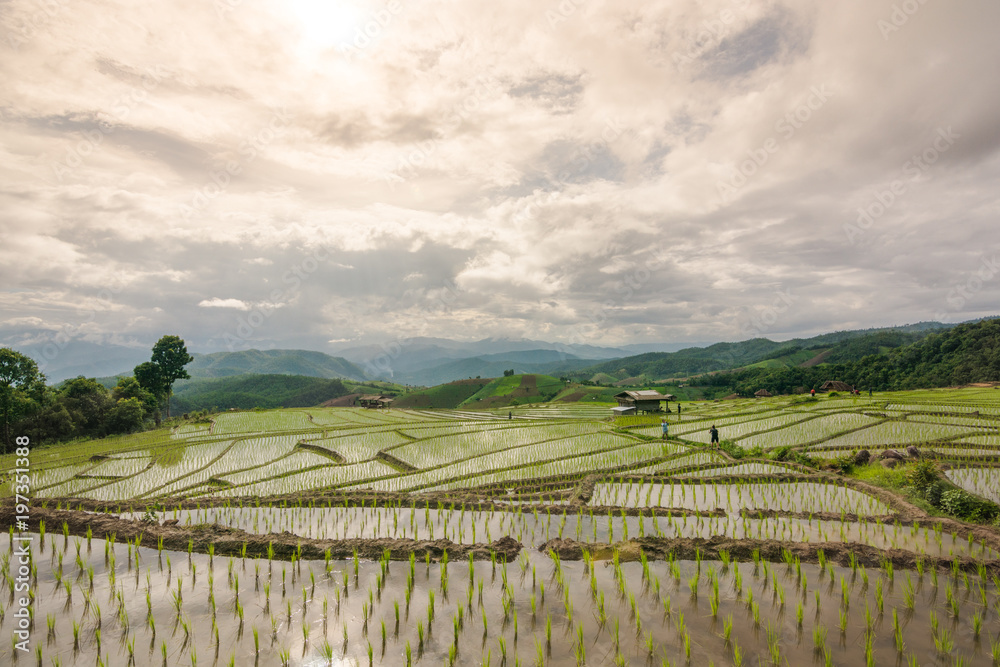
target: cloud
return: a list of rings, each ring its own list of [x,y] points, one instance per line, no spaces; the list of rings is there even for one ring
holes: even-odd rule
[[[1000,7],[966,0],[925,4],[886,38],[878,23],[891,19],[892,1],[831,6],[798,0],[619,3],[508,3],[502,12],[436,0],[402,5],[367,44],[339,49],[380,7],[358,0],[355,12],[315,12],[309,3],[179,3],[138,8],[116,0],[40,14],[32,0],[11,0],[0,15],[3,88],[0,92],[0,342],[69,335],[152,342],[165,332],[182,334],[198,350],[226,349],[228,345],[325,348],[332,341],[390,338],[402,334],[479,338],[511,334],[617,345],[633,342],[741,338],[750,317],[789,289],[795,301],[762,335],[777,337],[928,320],[942,313],[956,321],[995,313],[1000,281],[987,281],[955,309],[947,297],[983,259],[992,257],[1000,162],[1000,88],[992,85],[1000,48],[992,33]],[[948,127],[956,137],[945,151],[933,146]]]
[[[238,299],[227,299],[213,298],[200,301],[198,304],[199,307],[208,308],[227,308],[241,310],[250,310],[252,306]]]

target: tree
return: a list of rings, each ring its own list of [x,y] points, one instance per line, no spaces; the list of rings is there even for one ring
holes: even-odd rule
[[[143,406],[139,398],[134,397],[119,399],[114,407],[108,412],[107,426],[110,433],[128,433],[141,429],[144,418],[144,411]]]
[[[3,422],[3,443],[5,452],[11,451],[12,441],[10,431],[11,424],[40,408],[40,398],[44,388],[45,376],[41,374],[35,361],[28,357],[9,348],[0,348],[0,418]]]
[[[177,380],[191,378],[183,366],[193,361],[193,357],[188,353],[184,342],[179,336],[167,335],[162,337],[153,347],[151,361],[142,363],[134,368],[134,376],[142,388],[150,392],[157,397],[166,410],[167,417],[170,417],[170,401],[173,383]]]
[[[112,390],[112,396],[114,400],[119,402],[123,399],[130,399],[134,398],[138,400],[143,410],[143,417],[145,418],[156,415],[158,408],[158,400],[154,393],[144,388],[135,377],[120,377],[117,386]]]
[[[114,402],[107,389],[94,379],[79,376],[66,382],[60,391],[57,400],[66,407],[74,423],[74,428],[79,435],[96,436],[105,436],[105,421],[110,411],[114,406]]]

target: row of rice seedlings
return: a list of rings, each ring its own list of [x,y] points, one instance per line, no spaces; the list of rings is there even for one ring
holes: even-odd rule
[[[846,434],[823,442],[821,446],[825,448],[850,447],[870,447],[934,441],[967,435],[971,433],[970,427],[893,420],[879,423],[868,428]]]
[[[50,651],[96,652],[107,664],[138,653],[137,662],[159,661],[162,652],[176,659],[220,654],[277,665],[293,656],[336,656],[359,663],[404,664],[432,652],[436,659],[477,663],[489,656],[510,661],[574,654],[579,660],[635,655],[683,664],[694,654],[715,657],[766,655],[795,663],[805,657],[787,625],[773,623],[786,609],[796,617],[796,627],[823,636],[820,646],[843,662],[893,658],[875,638],[884,632],[880,619],[893,614],[906,656],[955,644],[955,637],[971,631],[988,640],[1000,631],[1000,608],[995,581],[957,571],[945,573],[918,565],[918,574],[895,572],[888,562],[874,576],[855,563],[852,568],[802,565],[789,551],[784,565],[763,562],[737,563],[724,554],[721,564],[701,561],[624,562],[614,557],[607,568],[595,567],[589,555],[580,563],[527,554],[511,565],[494,562],[429,563],[415,557],[401,564],[384,559],[368,565],[356,558],[345,562],[285,563],[156,551],[94,540],[91,551],[83,552],[86,540],[49,534],[45,554],[37,555],[38,611],[51,625]],[[863,632],[869,645],[827,643],[825,636],[859,628],[850,610],[865,609]],[[913,609],[930,609],[952,625],[927,629]],[[62,571],[63,559],[78,550],[79,560],[69,572]],[[55,578],[71,583],[72,600],[62,600],[65,589]],[[188,620],[197,616],[211,620],[199,626]],[[482,617],[481,633],[471,620]]]
[[[630,480],[625,483],[598,483],[589,504],[600,506],[647,507],[681,507],[689,509],[709,510],[720,508],[728,512],[756,507],[795,512],[844,512],[862,515],[878,515],[891,513],[890,509],[882,502],[843,484],[836,484],[828,480],[804,482],[749,482],[717,483],[713,481],[676,483],[672,480],[664,483],[637,482]]]
[[[987,468],[968,466],[969,467],[954,468],[947,470],[945,474],[954,483],[965,490],[997,503],[1000,503],[1000,468],[993,467]]]
[[[543,443],[601,432],[601,426],[592,422],[560,423],[541,426],[525,426],[482,429],[446,436],[428,438],[387,449],[389,453],[416,468],[422,469],[435,467],[483,456],[492,453],[529,446],[533,449]]]
[[[227,412],[217,415],[214,419],[213,433],[222,434],[263,433],[290,430],[306,430],[315,429],[318,425],[310,420],[310,416],[306,410],[270,410],[268,411],[245,411]]]
[[[857,412],[839,412],[841,413],[828,414],[783,428],[755,435],[749,435],[739,440],[739,445],[746,448],[761,447],[765,449],[788,446],[796,446],[828,439],[847,432],[871,426],[880,422],[882,418]],[[723,437],[729,437],[727,433]]]
[[[821,521],[808,518],[756,518],[752,510],[734,511],[725,517],[681,516],[626,516],[622,509],[609,508],[595,512],[594,506],[558,510],[552,506],[519,505],[503,511],[481,510],[455,503],[418,507],[415,499],[381,507],[349,506],[345,499],[340,507],[328,499],[326,507],[219,507],[196,510],[177,510],[163,514],[189,525],[221,524],[256,534],[288,532],[314,539],[389,538],[423,540],[447,539],[460,544],[490,542],[506,534],[527,545],[557,537],[572,537],[580,541],[607,542],[639,536],[655,536],[667,538],[729,536],[738,539],[773,539],[804,542],[823,541],[869,544],[878,548],[898,548],[938,556],[962,555],[993,559],[994,553],[982,542],[961,538],[954,532],[946,534],[937,523],[904,527],[896,523],[847,521],[843,512],[839,521]]]

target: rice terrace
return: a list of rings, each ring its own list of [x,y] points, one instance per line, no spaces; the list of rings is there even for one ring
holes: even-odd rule
[[[717,665],[988,665],[1000,663],[1000,534],[994,526],[1000,490],[1000,389],[988,385],[952,389],[685,402],[669,416],[669,438],[662,439],[659,414],[609,417],[608,405],[550,402],[491,409],[312,408],[227,412],[153,431],[32,449],[32,505],[25,509],[6,497],[1,508],[9,533],[1,570],[11,594],[1,602],[0,627],[13,640],[0,648],[4,664],[73,665]],[[30,516],[33,656],[17,651],[16,583],[23,578],[14,516]],[[721,444],[709,443],[710,426],[720,430]],[[4,471],[17,468],[13,454],[4,457]]]

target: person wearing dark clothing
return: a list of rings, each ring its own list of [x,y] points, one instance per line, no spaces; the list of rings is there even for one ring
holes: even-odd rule
[[[512,419],[512,412],[509,412],[508,414],[508,418],[509,420]]]
[[[871,398],[873,394],[873,391],[871,387],[869,389],[869,397]]]
[[[717,428],[713,424],[710,429],[711,441],[712,444],[718,444],[719,440],[719,436]]]
[[[678,403],[677,407],[678,411],[678,416],[680,416],[681,412],[681,405]]]

